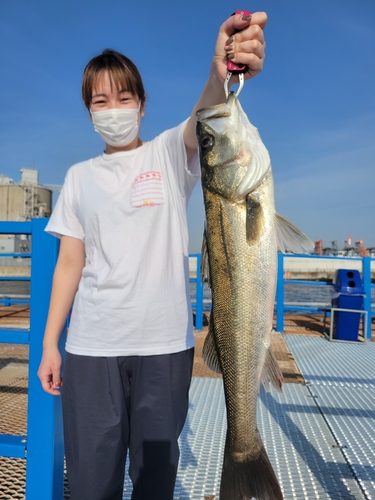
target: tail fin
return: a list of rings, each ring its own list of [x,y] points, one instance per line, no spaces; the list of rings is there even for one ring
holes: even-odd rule
[[[274,472],[266,451],[261,442],[261,449],[257,457],[250,456],[238,460],[234,455],[229,453],[226,444],[224,455],[224,459],[220,491],[220,500],[250,500],[254,498],[258,500],[283,500],[283,495],[277,478]]]

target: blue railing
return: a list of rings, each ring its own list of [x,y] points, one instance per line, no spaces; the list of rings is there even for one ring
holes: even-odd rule
[[[367,338],[371,338],[371,330],[372,318],[375,314],[372,310],[371,301],[371,294],[372,290],[375,286],[371,282],[371,261],[375,259],[370,257],[348,257],[326,256],[304,255],[286,254],[278,253],[278,274],[276,296],[276,330],[280,332],[284,332],[284,315],[286,310],[308,311],[312,312],[323,311],[323,308],[310,307],[306,305],[298,307],[294,305],[290,306],[285,305],[284,294],[284,288],[285,284],[321,286],[332,286],[332,283],[328,281],[312,281],[292,279],[284,279],[284,260],[287,258],[298,258],[343,260],[352,262],[355,261],[362,261],[362,278],[364,291],[365,295],[364,300],[364,311],[367,311]]]
[[[0,304],[8,306],[15,304],[24,305],[30,304],[30,299],[12,299],[8,297],[4,297],[6,298],[0,299]],[[30,276],[0,276],[0,285],[2,281],[30,281]],[[30,253],[2,253],[0,258],[6,257],[10,257],[15,258],[19,257],[24,258],[31,258],[32,254]],[[0,234],[3,234],[0,230]]]
[[[195,308],[195,328],[198,330],[202,330],[203,326],[203,318],[204,286],[201,277],[201,254],[190,254],[188,258],[196,258],[196,278],[190,278],[190,283],[195,283],[196,289],[196,297],[195,302],[192,303],[193,308]]]
[[[332,287],[332,281],[316,281],[310,280],[284,279],[284,261],[288,258],[321,259],[341,260],[353,262],[354,261],[361,261],[362,265],[362,277],[365,296],[364,299],[364,311],[367,311],[367,337],[371,339],[371,328],[372,318],[375,314],[371,305],[371,292],[375,287],[371,282],[371,261],[375,260],[373,257],[355,257],[325,256],[286,254],[278,253],[278,273],[275,310],[276,316],[276,331],[284,331],[284,319],[285,311],[318,312],[324,313],[325,307],[312,307],[307,304],[295,305],[297,304],[289,305],[285,304],[284,291],[285,284],[316,286],[314,287]],[[193,306],[196,310],[196,330],[202,329],[202,318],[204,309],[203,296],[204,290],[201,278],[200,269],[200,254],[191,254],[190,257],[195,257],[197,261],[196,278],[190,278],[190,282],[196,283],[196,299],[193,303]]]
[[[61,397],[52,397],[43,391],[37,375],[38,368],[42,353],[42,340],[48,311],[52,282],[52,278],[58,252],[58,240],[44,232],[47,219],[35,219],[30,222],[0,222],[0,234],[20,234],[31,235],[32,243],[31,261],[31,277],[2,277],[1,281],[14,279],[30,280],[30,312],[30,329],[0,328],[0,343],[29,344],[28,406],[27,417],[27,436],[19,436],[0,434],[0,456],[15,458],[26,458],[26,499],[63,500],[63,475],[64,453],[61,408]],[[7,305],[21,302],[10,299],[1,301]],[[61,340],[61,345],[65,342],[65,328]]]

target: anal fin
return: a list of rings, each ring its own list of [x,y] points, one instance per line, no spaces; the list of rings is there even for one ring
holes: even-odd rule
[[[283,376],[277,360],[274,353],[271,345],[270,344],[266,352],[265,359],[260,379],[263,385],[268,393],[270,384],[275,388],[277,392],[282,392]]]
[[[204,343],[202,354],[202,359],[211,370],[217,373],[222,374],[222,372],[219,359],[216,345],[214,337],[214,331],[213,314],[211,313],[209,324],[209,330]]]

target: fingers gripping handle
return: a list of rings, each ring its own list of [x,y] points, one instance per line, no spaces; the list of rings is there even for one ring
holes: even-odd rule
[[[235,95],[238,96],[242,89],[244,84],[244,74],[247,69],[247,65],[239,65],[229,60],[227,62],[227,76],[224,82],[224,88],[226,97],[228,100],[229,90],[229,82],[232,75],[234,73],[239,75],[239,87]],[[238,14],[242,16],[251,16],[251,12],[244,10],[236,10],[232,15]]]
[[[244,65],[239,65],[228,60],[227,65],[228,72],[229,71],[233,73],[234,72],[238,73],[242,72],[246,72],[248,66]],[[251,12],[244,10],[236,10],[232,15],[232,16],[237,14],[243,16],[251,16]],[[237,30],[236,29],[235,33],[239,31]]]

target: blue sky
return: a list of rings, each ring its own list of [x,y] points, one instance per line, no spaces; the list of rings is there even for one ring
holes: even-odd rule
[[[246,4],[231,4],[224,0],[154,1],[85,0],[57,2],[53,0],[13,0],[0,2],[0,140],[2,155],[0,172],[18,181],[21,167],[38,168],[41,184],[62,184],[67,169],[73,164],[97,155],[102,151],[102,141],[94,131],[80,97],[81,76],[86,62],[105,48],[113,48],[126,54],[137,64],[143,77],[148,99],[141,137],[148,140],[187,117],[199,96],[207,77],[217,32],[221,23],[236,9],[265,10],[270,18],[265,31],[267,44],[265,65],[262,73],[246,84],[241,96],[241,102],[251,121],[258,128],[271,156],[275,180],[275,197],[278,212],[296,224],[314,240],[322,238],[326,247],[335,239],[341,248],[350,232],[353,239],[363,239],[367,247],[375,245],[375,0],[256,0]],[[203,208],[200,190],[196,187],[189,205],[190,251],[200,251],[203,222]]]

